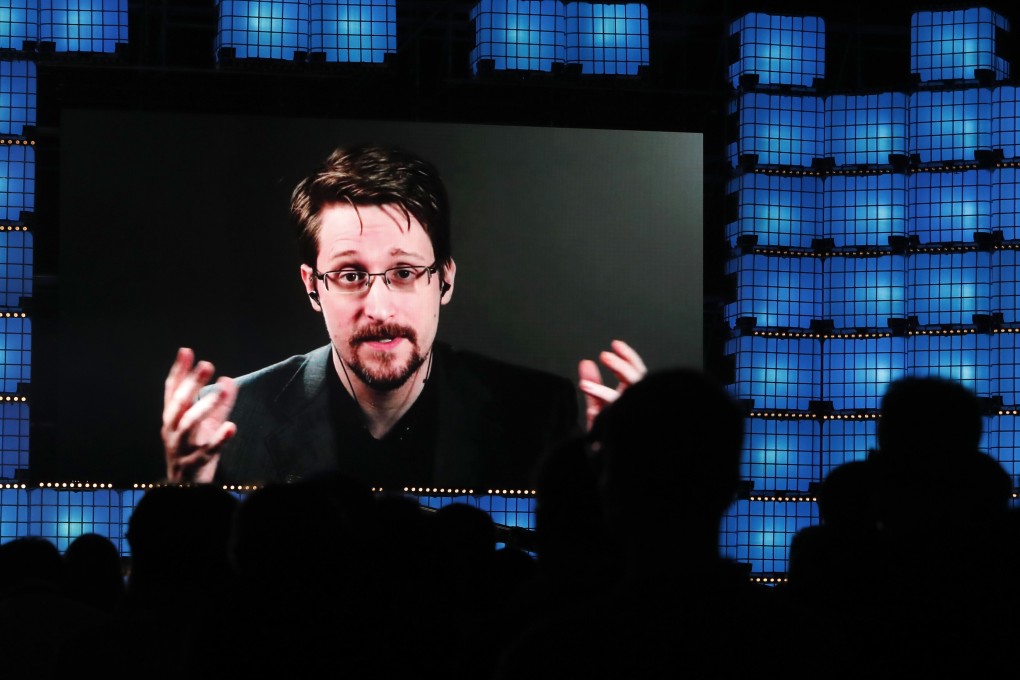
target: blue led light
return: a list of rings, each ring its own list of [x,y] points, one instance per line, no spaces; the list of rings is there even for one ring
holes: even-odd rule
[[[13,480],[19,470],[29,470],[29,405],[24,402],[5,402],[0,405],[0,479]],[[0,528],[0,539],[4,531]],[[0,517],[0,522],[7,521]]]
[[[984,69],[992,72],[997,79],[1008,79],[1010,64],[997,55],[996,28],[1006,31],[1010,28],[1008,20],[987,8],[971,8],[962,10],[942,11],[925,11],[914,13],[911,18],[911,46],[910,69],[923,81],[969,79],[975,78],[975,69]]]
[[[386,55],[395,53],[397,46],[396,21],[396,0],[312,0],[310,4],[309,37],[308,48],[311,53],[324,53],[326,62],[359,63],[382,63]]]
[[[739,137],[731,152],[731,163],[736,166],[741,155],[756,155],[760,165],[809,166],[815,158],[821,158],[824,153],[824,112],[823,101],[820,97],[805,95],[801,96],[768,94],[759,92],[742,94],[737,100],[736,112],[739,117]]]
[[[0,50],[23,50],[25,41],[38,41],[38,0],[4,0],[0,5]]]
[[[294,60],[296,52],[307,52],[309,43],[309,0],[218,0],[219,16],[215,45],[218,60],[221,48],[231,48],[236,59],[252,58],[286,60]]]
[[[919,253],[911,255],[907,267],[907,316],[916,316],[920,325],[945,324],[973,324],[973,314],[990,314],[991,286],[991,260],[988,251],[954,253]]]
[[[917,235],[921,243],[972,243],[976,232],[988,233],[991,229],[992,181],[991,170],[973,169],[960,172],[932,172],[911,174],[908,181],[908,215],[911,233]]]
[[[917,154],[921,162],[970,161],[975,160],[975,151],[991,150],[992,133],[991,92],[990,88],[970,88],[957,90],[923,90],[912,93],[909,97],[909,145],[911,154]]]
[[[906,343],[907,365],[906,375],[933,375],[959,381],[980,396],[989,396],[991,387],[991,372],[990,365],[991,357],[989,336],[984,334],[970,333],[955,335],[912,335],[907,337]]]
[[[39,0],[39,40],[54,43],[54,49],[58,52],[114,53],[118,44],[128,44],[128,0]]]
[[[37,89],[36,63],[29,61],[14,60],[16,61],[0,61],[0,135],[22,136],[25,125],[32,126],[36,124]]]
[[[21,298],[31,297],[33,284],[33,239],[31,233],[26,231],[0,231],[0,309],[20,309],[22,305]]]
[[[823,455],[822,474],[823,479],[835,468],[847,462],[865,460],[869,450],[875,448],[877,421],[873,419],[835,419],[823,421],[821,433]]]
[[[826,259],[822,278],[824,291],[821,318],[832,320],[836,328],[885,328],[889,318],[901,318],[906,316],[906,259],[900,255],[884,255],[873,257],[831,257]]]
[[[31,318],[13,317],[0,317],[0,392],[11,394],[18,393],[19,383],[29,383],[31,374]]]
[[[573,2],[565,6],[565,62],[581,64],[581,74],[637,75],[639,67],[649,65],[648,8],[643,4],[636,3],[622,4],[608,4]]]
[[[748,335],[733,338],[727,341],[725,352],[735,358],[735,381],[727,387],[731,395],[738,400],[750,400],[756,408],[807,411],[810,402],[820,399],[821,370],[820,347],[817,340],[798,338],[794,339]]]
[[[824,123],[825,127],[825,156],[833,159],[837,166],[878,165],[888,164],[890,154],[905,155],[907,151],[907,95],[898,91],[865,95],[832,95],[825,99]]]
[[[773,257],[756,254],[750,254],[729,260],[726,273],[735,275],[737,279],[737,301],[726,305],[725,318],[732,326],[739,317],[756,317],[758,327],[795,328],[809,328],[811,320],[821,318],[822,304],[822,285],[821,262],[816,258],[792,257]]]
[[[851,410],[874,410],[879,408],[881,399],[891,382],[903,376],[906,370],[906,347],[904,337],[885,337],[869,338],[828,338],[823,348],[825,370],[822,394],[823,400],[830,401],[836,411]]]
[[[734,86],[738,86],[741,75],[749,74],[757,75],[759,84],[780,85],[813,86],[815,78],[823,78],[825,74],[825,23],[821,17],[781,16],[758,13],[750,13],[731,23],[730,34],[739,40],[739,53],[737,61],[729,65],[729,77]]]
[[[0,220],[20,222],[22,212],[33,212],[35,203],[35,154],[34,147],[26,145],[6,145],[0,145]]]
[[[745,428],[744,457],[741,467],[741,477],[746,480],[753,481],[755,490],[764,491],[786,490],[806,492],[810,484],[820,479],[820,443],[818,422],[813,420],[781,420],[757,418],[747,418]]]
[[[727,192],[735,195],[738,207],[737,220],[727,226],[726,235],[732,246],[741,235],[757,235],[759,245],[769,245],[810,248],[814,239],[820,236],[822,199],[821,194],[822,181],[817,177],[799,177],[753,173],[747,173],[730,180]]]
[[[491,60],[496,70],[520,70],[551,71],[553,63],[560,64],[566,62],[566,9],[560,0],[483,0],[471,10],[470,15],[475,27],[476,45],[471,51],[470,62],[476,74],[479,60]]]
[[[907,206],[908,197],[906,176],[898,173],[863,175],[835,175],[827,177],[823,185],[823,216],[821,222],[821,235],[833,239],[835,246],[888,246],[890,236],[904,236],[908,231]]]

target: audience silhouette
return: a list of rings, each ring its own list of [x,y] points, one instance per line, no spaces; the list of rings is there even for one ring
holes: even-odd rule
[[[491,680],[527,677],[775,676],[808,666],[829,677],[945,675],[987,676],[1010,662],[1017,626],[1011,615],[1020,600],[1020,512],[1011,507],[1013,479],[982,447],[984,403],[958,382],[936,377],[907,377],[891,383],[881,403],[875,448],[830,470],[817,487],[818,522],[795,533],[790,546],[788,581],[772,587],[753,582],[746,566],[723,556],[719,531],[740,487],[745,417],[723,387],[701,371],[678,368],[649,373],[601,412],[586,435],[571,437],[545,453],[536,471],[534,539],[527,547],[506,542],[489,513],[465,499],[429,509],[407,493],[377,491],[337,472],[235,494],[211,485],[161,485],[145,492],[127,521],[128,562],[109,539],[93,532],[74,539],[62,554],[50,540],[26,536],[0,544],[0,642],[7,672],[16,677],[67,677],[91,665],[108,677],[289,678],[410,674]]]

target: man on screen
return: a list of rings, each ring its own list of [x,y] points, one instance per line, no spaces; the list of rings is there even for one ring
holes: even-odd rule
[[[437,170],[427,161],[400,149],[368,145],[334,150],[318,170],[300,182],[292,193],[291,216],[298,233],[302,279],[312,309],[323,316],[330,344],[239,378],[220,377],[210,386],[215,370],[211,362],[198,361],[190,348],[181,348],[165,382],[162,434],[168,482],[259,484],[294,481],[320,472],[341,471],[377,488],[428,487],[468,489],[528,488],[535,461],[550,445],[580,429],[574,386],[565,378],[453,348],[436,340],[440,311],[453,295],[456,270],[450,247],[448,198]],[[585,396],[587,423],[625,388],[647,372],[641,358],[623,342],[617,341],[599,358],[620,380],[616,389],[603,384],[595,361],[579,362],[580,387]]]

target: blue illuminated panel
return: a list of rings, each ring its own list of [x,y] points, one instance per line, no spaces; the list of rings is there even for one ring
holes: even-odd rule
[[[822,236],[832,238],[836,246],[885,246],[889,244],[889,237],[906,235],[908,227],[907,211],[907,179],[905,175],[896,173],[860,175],[834,175],[826,178],[823,185],[823,205]]]
[[[731,163],[736,166],[741,155],[757,155],[759,165],[810,166],[814,158],[824,155],[824,114],[823,101],[820,97],[777,95],[753,92],[741,95],[736,101],[736,112],[738,116],[738,141],[731,148]]]
[[[888,319],[906,317],[906,269],[905,258],[900,255],[865,256],[850,256],[846,257],[834,256],[826,258],[823,267],[823,301],[821,318],[833,320],[835,328],[884,328],[888,326]]]
[[[31,534],[29,522],[30,514],[29,509],[31,505],[29,501],[31,490],[13,487],[0,487],[0,542],[4,542]]]
[[[483,0],[470,11],[470,18],[474,23],[476,43],[470,54],[471,70],[477,74],[479,60],[492,60],[495,70],[516,70],[551,71],[553,63],[564,63],[566,59],[566,10],[560,0]]]
[[[907,155],[908,115],[908,98],[904,92],[887,92],[878,94],[858,95],[831,95],[825,101],[824,125],[825,129],[825,156],[833,159],[837,166],[888,165],[890,154]]]
[[[1015,487],[1020,481],[1020,438],[1020,416],[1010,415],[999,415],[986,419],[985,437],[986,443],[984,450],[997,460],[1006,470],[1013,480]]]
[[[33,259],[33,241],[31,233],[23,230],[0,230],[0,310],[17,309],[22,307],[22,297],[30,297],[32,293]]]
[[[751,12],[730,24],[730,35],[739,37],[739,59],[729,66],[729,76],[733,86],[739,86],[740,76],[747,74],[756,74],[763,85],[780,85],[813,86],[815,78],[825,78],[825,21],[820,17],[780,16]]]
[[[310,0],[310,12],[308,48],[311,53],[323,53],[327,62],[383,63],[386,54],[395,53],[397,45],[396,24],[396,0]]]
[[[1005,167],[994,170],[992,174],[992,191],[991,230],[1002,232],[1003,239],[1008,241],[1020,238],[1020,182],[1020,176],[1017,169]]]
[[[232,48],[234,58],[243,59],[250,58],[288,60],[293,60],[296,52],[307,52],[309,44],[309,21],[310,9],[308,0],[218,0],[219,15],[215,46],[218,60],[220,48]]]
[[[976,150],[990,150],[992,137],[991,106],[991,91],[987,88],[971,88],[966,90],[920,91],[912,93],[909,98],[909,139],[910,153],[918,155],[921,162],[974,161]]]
[[[811,320],[821,318],[822,304],[822,289],[821,260],[816,257],[790,257],[749,254],[730,259],[726,264],[727,274],[735,275],[737,282],[737,300],[726,305],[724,312],[726,320],[732,327],[738,317],[756,317],[758,327],[809,328]]]
[[[810,484],[820,480],[820,440],[819,423],[813,419],[781,419],[752,417],[746,419],[746,431],[744,443],[744,455],[741,467],[741,477],[754,483],[754,491],[788,491],[807,492]]]
[[[828,338],[823,344],[824,364],[825,368],[822,400],[831,401],[835,411],[854,410],[877,410],[890,382],[903,376],[906,370],[906,351],[905,337],[886,337],[872,338]]]
[[[1018,109],[1018,91],[1016,86],[1008,85],[1002,85],[993,89],[991,110],[992,120],[992,148],[1002,150],[1004,157],[1008,159],[1017,157],[1020,145],[1020,109]]]
[[[1020,334],[1013,332],[1000,332],[992,335],[990,346],[991,378],[990,394],[1001,396],[1003,405],[1008,408],[1015,407],[1020,407]]]
[[[534,497],[527,497],[496,495],[485,495],[477,497],[477,506],[487,512],[492,518],[495,523],[511,527],[534,529]]]
[[[38,505],[30,505],[30,531],[53,542],[62,553],[73,539],[84,533],[98,533],[109,538],[117,545],[123,544],[125,525],[122,515],[120,494],[113,490],[94,490],[80,491],[43,489],[37,492],[42,496]]]
[[[0,6],[0,50],[24,50],[24,41],[38,41],[38,0],[5,0]]]
[[[991,232],[992,180],[991,171],[982,168],[956,172],[924,172],[911,174],[908,181],[908,211],[911,233],[917,235],[921,243],[973,243],[975,232]]]
[[[869,450],[876,447],[877,420],[870,418],[854,419],[843,418],[823,421],[821,435],[823,455],[822,460],[822,475],[823,479],[835,468],[847,462],[865,460]]]
[[[821,367],[819,342],[815,339],[801,338],[795,339],[748,335],[732,338],[726,342],[725,354],[734,356],[735,370],[734,384],[727,385],[727,390],[736,400],[751,400],[755,408],[806,411],[810,402],[820,400]]]
[[[920,325],[941,324],[973,324],[973,314],[989,314],[991,295],[991,266],[990,253],[981,251],[949,253],[916,253],[909,257],[907,277],[908,316],[916,316]]]
[[[35,154],[34,147],[23,144],[2,144],[0,148],[0,220],[11,222],[19,222],[22,212],[33,212],[35,203]]]
[[[1017,251],[1010,249],[993,251],[991,255],[992,275],[990,310],[1001,313],[1005,323],[1014,324],[1020,321],[1020,255]]]
[[[118,44],[128,44],[128,0],[39,0],[39,41],[54,42],[54,49],[58,52],[113,53]]]
[[[1009,63],[996,55],[996,28],[1009,31],[1009,21],[985,7],[950,11],[924,11],[913,14],[911,18],[911,53],[910,62],[911,72],[919,75],[922,81],[939,80],[970,79],[975,78],[974,69],[984,69],[992,71],[998,80],[1009,78]]]
[[[648,10],[646,5],[637,3],[621,4],[599,4],[576,2],[566,4],[565,13],[566,48],[565,58],[568,63],[580,63],[582,74],[638,75],[639,67],[649,64],[649,41]]]
[[[22,401],[5,401],[0,404],[0,479],[7,480],[13,480],[18,470],[29,470],[29,405]]]
[[[36,63],[29,61],[0,61],[0,135],[22,136],[25,125],[34,126],[36,122],[36,102],[37,92]]]
[[[991,357],[989,336],[985,334],[971,333],[943,335],[912,335],[907,337],[907,375],[935,375],[960,382],[980,396],[990,396],[991,380],[991,372],[990,365]]]
[[[796,532],[804,527],[818,523],[817,503],[807,501],[793,502],[779,501],[736,500],[723,519],[720,535],[720,551],[723,556],[750,565],[753,573],[785,573],[788,567],[790,541]]]
[[[2,379],[0,383],[0,392],[7,394],[17,394],[19,383],[30,383],[31,370],[31,320],[21,315],[8,313],[0,316],[0,368]]]
[[[733,246],[739,236],[755,234],[758,238],[758,245],[786,246],[806,249],[811,247],[813,239],[820,237],[822,200],[821,192],[822,182],[818,177],[781,175],[757,173],[746,173],[731,179],[727,189],[729,194],[736,194],[738,209],[737,220],[727,226],[727,237]]]

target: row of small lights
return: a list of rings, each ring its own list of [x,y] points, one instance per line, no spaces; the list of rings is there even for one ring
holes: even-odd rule
[[[113,489],[114,485],[110,483],[71,482],[44,482],[39,484],[39,488],[50,489]],[[25,488],[24,484],[22,486],[14,488]]]
[[[789,339],[873,339],[893,336],[891,331],[857,333],[857,332],[838,332],[829,333],[790,331],[778,331],[774,330],[764,331],[754,330],[752,335],[759,337],[765,337]],[[942,336],[975,334],[979,331],[975,328],[958,328],[956,329],[909,329],[905,331],[905,335],[931,335]],[[1020,329],[1011,328],[1007,329],[996,328],[991,330],[992,333],[1018,333]]]
[[[932,173],[955,172],[978,169],[984,166],[976,162],[969,162],[952,165],[921,167],[907,167],[902,170],[883,165],[867,168],[855,167],[841,169],[837,167],[830,169],[771,167],[763,167],[756,166],[749,170],[755,174],[772,175],[799,176],[811,176],[815,177],[855,175],[892,174],[905,171],[909,173]],[[989,169],[1015,168],[1020,167],[1020,161],[998,161]]]
[[[895,253],[891,247],[886,251],[880,251],[872,249],[848,251],[835,253],[804,249],[796,249],[791,247],[767,246],[755,246],[750,249],[750,254],[810,258],[833,257],[853,258],[878,257]],[[905,249],[908,254],[938,254],[976,252],[978,248],[977,244],[954,244],[952,245],[919,245],[909,246]],[[1015,250],[1020,249],[1020,244],[992,244],[991,250]]]
[[[0,225],[0,231],[29,231],[28,227],[24,225]]]
[[[875,413],[833,414],[818,414],[799,411],[750,411],[747,417],[773,419],[777,418],[796,419],[802,420],[809,419],[836,420],[874,420],[880,418],[879,414]]]
[[[781,502],[792,502],[796,503],[801,502],[817,502],[817,497],[813,496],[791,496],[793,497],[782,495],[750,495],[747,500],[756,501]]]
[[[29,140],[13,138],[0,138],[0,146],[7,145],[22,146],[20,145],[29,146],[33,146],[37,143],[33,140]]]

